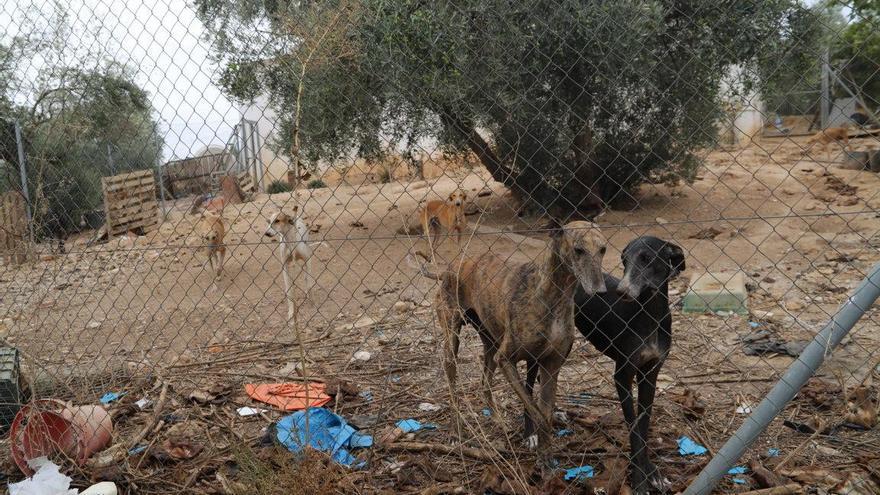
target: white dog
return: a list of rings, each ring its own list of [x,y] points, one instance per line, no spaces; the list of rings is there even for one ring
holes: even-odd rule
[[[282,272],[288,308],[288,319],[292,319],[294,315],[293,292],[293,281],[289,272],[290,267],[294,259],[303,261],[307,287],[306,292],[308,294],[314,282],[311,277],[311,258],[314,252],[309,245],[309,230],[306,224],[301,219],[298,206],[293,206],[293,216],[281,212],[274,214],[270,220],[264,235],[276,238],[279,242],[279,254],[282,265]]]

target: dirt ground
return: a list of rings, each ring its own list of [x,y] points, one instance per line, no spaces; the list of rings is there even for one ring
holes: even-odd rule
[[[493,462],[397,447],[374,448],[365,454],[370,469],[358,474],[343,474],[332,490],[361,492],[478,493],[496,469],[502,476],[526,484],[534,456],[521,446],[518,402],[499,376],[495,387],[502,425],[485,416],[478,388],[480,343],[473,331],[465,331],[459,374],[464,409],[453,415],[438,356],[441,339],[430,305],[436,282],[421,277],[406,256],[424,240],[395,233],[411,221],[420,202],[462,187],[473,200],[475,214],[468,217],[474,232],[463,243],[468,254],[489,250],[524,261],[541,255],[541,218],[518,218],[508,193],[479,168],[434,180],[336,187],[258,196],[251,202],[227,207],[223,215],[231,226],[225,274],[215,287],[199,247],[199,227],[185,200],[172,206],[157,232],[86,247],[86,236],[73,242],[66,255],[44,254],[37,263],[0,271],[0,323],[6,342],[19,348],[26,373],[54,383],[48,390],[78,402],[92,402],[109,388],[128,391],[131,402],[144,393],[155,395],[159,382],[172,384],[171,407],[209,433],[196,435],[206,446],[198,457],[169,466],[130,461],[118,480],[132,493],[162,493],[142,477],[165,472],[173,486],[208,493],[235,493],[215,476],[241,457],[229,442],[258,439],[280,411],[243,419],[235,415],[235,407],[254,404],[240,386],[250,381],[280,381],[302,372],[303,362],[294,331],[287,325],[276,245],[263,234],[268,216],[286,206],[301,204],[318,246],[312,268],[318,282],[307,297],[300,291],[298,323],[306,341],[304,374],[318,380],[345,380],[357,392],[338,395],[331,406],[375,435],[402,418],[438,423],[438,429],[411,434],[410,442],[469,446],[503,453]],[[810,339],[878,260],[880,177],[870,172],[845,170],[800,154],[804,139],[765,140],[746,148],[717,149],[704,154],[704,165],[693,185],[644,185],[632,211],[609,211],[598,220],[610,244],[604,269],[620,275],[619,251],[636,236],[651,234],[678,243],[686,252],[687,271],[672,286],[674,348],[661,376],[653,424],[652,456],[677,490],[683,489],[709,457],[680,457],[675,440],[685,434],[715,453],[747,416],[735,412],[738,406],[755,406],[793,360],[783,355],[746,356],[739,338],[762,329],[787,341]],[[561,374],[558,403],[571,420],[551,449],[561,468],[593,464],[601,481],[628,449],[610,375],[611,362],[579,340]],[[880,435],[875,431],[842,430],[812,437],[785,427],[780,417],[747,454],[802,483],[831,491],[844,477],[880,474]],[[871,386],[880,356],[877,311],[872,309],[825,365],[812,387],[833,392],[799,398],[787,407],[784,420],[839,422],[847,410],[844,394],[833,387]],[[680,301],[693,274],[741,271],[749,277],[749,316],[681,314]],[[233,391],[209,408],[186,399],[192,391],[220,383]],[[118,423],[117,438],[131,436],[150,413],[138,413]],[[722,492],[757,489],[757,481],[744,474],[744,485],[725,477]],[[828,470],[828,476],[792,472],[811,464]],[[455,244],[449,239],[439,249],[444,260],[456,255]],[[352,359],[359,350],[371,353],[368,361]],[[584,489],[573,483],[561,485],[571,494]],[[764,455],[770,448],[782,451],[779,459]],[[856,148],[875,145],[862,139]],[[439,485],[447,491],[424,492]]]

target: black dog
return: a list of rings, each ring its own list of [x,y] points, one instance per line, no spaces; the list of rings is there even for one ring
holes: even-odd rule
[[[581,290],[577,291],[575,298],[576,311],[575,320],[576,327],[597,349],[615,362],[614,380],[626,423],[630,431],[631,469],[631,487],[636,494],[647,494],[650,486],[665,492],[667,483],[648,458],[647,441],[651,412],[655,394],[657,377],[671,346],[671,319],[668,294],[668,282],[685,269],[684,253],[679,246],[654,237],[640,237],[629,243],[621,254],[625,273],[621,280],[606,274],[605,281],[607,292],[589,296]],[[634,408],[632,387],[635,378],[638,390],[638,416]],[[527,384],[531,389],[535,374],[528,370]]]

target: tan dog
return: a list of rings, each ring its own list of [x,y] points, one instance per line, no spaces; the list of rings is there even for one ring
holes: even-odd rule
[[[435,308],[445,335],[444,365],[454,401],[461,327],[468,322],[477,330],[484,348],[482,386],[488,406],[497,412],[491,390],[494,373],[497,365],[524,405],[527,418],[525,436],[529,448],[546,445],[551,428],[558,374],[570,351],[576,335],[573,298],[578,283],[590,295],[606,291],[601,262],[606,249],[606,242],[597,225],[591,222],[577,221],[562,226],[552,222],[548,252],[541,262],[518,263],[489,253],[455,263],[441,275],[430,273],[422,264],[421,271],[425,276],[440,280],[440,287],[435,300]],[[530,392],[525,389],[516,367],[520,361],[526,361],[528,369],[540,370],[540,403],[536,405]],[[534,435],[534,425],[529,418],[536,418],[540,435]]]
[[[203,236],[208,262],[212,271],[215,275],[215,280],[220,280],[222,273],[222,268],[224,263],[226,251],[226,247],[224,242],[226,230],[222,217],[215,214],[210,213],[203,215],[201,221],[205,229]]]
[[[849,144],[848,127],[832,127],[818,132],[807,140],[807,147],[804,152],[804,154],[808,153],[816,144],[820,145],[827,155],[827,159],[830,160],[831,154],[827,145],[838,142],[842,142],[844,151],[848,148]]]
[[[431,255],[432,257],[438,241],[441,227],[450,233],[456,233],[456,242],[459,247],[461,235],[467,226],[467,221],[464,211],[464,206],[468,196],[464,191],[456,190],[450,194],[446,201],[436,200],[428,201],[420,213],[420,222],[424,233],[427,237]]]
[[[302,262],[307,285],[306,294],[310,291],[314,282],[311,277],[311,259],[314,253],[309,244],[309,230],[300,215],[299,207],[295,205],[291,208],[292,215],[282,212],[275,213],[270,219],[263,235],[276,239],[280,245],[278,253],[282,266],[282,276],[285,288],[285,295],[288,307],[288,320],[292,319],[295,311],[293,296],[294,283],[290,273],[290,267],[296,259]]]

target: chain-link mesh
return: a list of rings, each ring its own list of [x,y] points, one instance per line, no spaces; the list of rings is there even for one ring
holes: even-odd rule
[[[122,493],[681,493],[741,424],[878,260],[880,41],[877,2],[615,2],[537,1],[417,2],[366,0],[311,2],[243,0],[0,2],[0,162],[4,174],[0,202],[0,367],[3,472],[11,484],[37,471],[78,488],[109,480]],[[716,488],[718,493],[879,493],[878,313],[872,309]],[[17,493],[38,493],[32,479]]]

